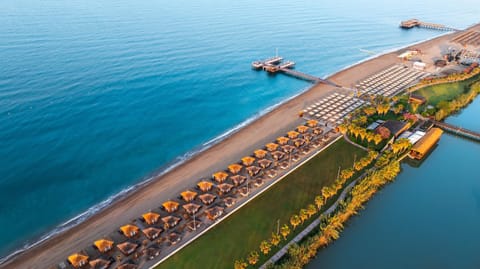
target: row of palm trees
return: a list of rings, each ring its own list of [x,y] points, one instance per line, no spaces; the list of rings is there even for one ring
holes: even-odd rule
[[[345,123],[341,124],[337,127],[342,134],[346,134],[351,136],[358,140],[360,138],[362,142],[365,142],[370,143],[373,141],[376,145],[380,144],[383,140],[382,136],[380,134],[376,134],[372,131],[370,131],[353,123],[350,124]]]
[[[292,230],[296,230],[297,227],[304,224],[309,219],[316,215],[324,206],[327,203],[328,199],[338,194],[339,191],[343,188],[347,181],[353,177],[358,172],[373,162],[378,157],[378,152],[370,151],[366,156],[355,162],[352,168],[347,168],[340,171],[336,180],[329,186],[325,186],[321,189],[321,193],[315,197],[313,203],[307,205],[306,207],[299,210],[298,214],[293,214],[290,218],[288,224],[283,224],[276,233],[272,233],[271,237],[267,240],[261,241],[259,247],[260,252],[265,256],[268,256],[273,247],[278,247],[282,241],[286,241]],[[260,254],[255,250],[249,253],[246,259],[242,259],[234,261],[234,269],[242,269],[246,268],[250,265],[255,266],[258,262],[260,258]]]
[[[289,268],[303,268],[316,254],[318,250],[329,245],[332,242],[340,237],[340,234],[344,227],[344,223],[352,216],[358,214],[359,210],[363,209],[364,204],[382,187],[386,184],[394,180],[400,171],[400,164],[395,158],[379,170],[373,170],[357,184],[352,189],[346,199],[342,202],[334,213],[330,215],[321,217],[321,223],[319,231],[315,235],[311,236],[300,245],[295,244],[289,249],[287,258],[281,265],[269,265],[269,268],[284,269]]]

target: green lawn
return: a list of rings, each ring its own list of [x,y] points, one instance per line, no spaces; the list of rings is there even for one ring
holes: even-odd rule
[[[245,258],[251,250],[259,251],[258,247],[261,241],[269,238],[272,232],[276,230],[278,218],[281,224],[287,223],[291,215],[313,202],[315,196],[320,194],[320,189],[326,185],[330,185],[335,179],[340,165],[343,169],[352,165],[354,156],[358,159],[364,156],[365,152],[349,144],[342,139],[337,142],[282,180],[258,197],[175,255],[167,260],[158,267],[162,269],[171,268],[233,268],[233,264],[236,259]],[[261,261],[265,258],[260,253]]]
[[[475,81],[478,81],[479,77],[478,75],[476,76],[464,81],[451,83],[442,84],[430,86],[420,89],[414,93],[424,96],[427,100],[428,104],[435,106],[441,101],[448,101],[453,99],[459,95],[467,91],[469,85]]]

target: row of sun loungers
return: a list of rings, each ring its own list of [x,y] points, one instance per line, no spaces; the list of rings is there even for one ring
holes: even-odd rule
[[[359,99],[354,97],[338,93],[333,93],[315,102],[304,109],[304,113],[307,113],[308,116],[316,119],[326,123],[337,124],[341,124],[344,118],[350,113],[365,103],[365,101]]]
[[[390,96],[396,95],[402,90],[412,83],[429,75],[430,74],[417,70],[411,69],[403,65],[395,65],[371,76],[360,82],[356,87],[362,94]]]

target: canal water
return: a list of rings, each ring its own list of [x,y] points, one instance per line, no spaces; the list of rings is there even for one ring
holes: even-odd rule
[[[327,248],[319,252],[318,256],[307,267],[308,269],[321,268],[333,268],[337,269],[350,268],[424,268],[480,268],[480,190],[480,176],[479,172],[480,156],[480,143],[464,139],[445,133],[439,142],[438,146],[432,153],[419,167],[415,168],[406,164],[402,165],[403,170],[395,182],[387,186],[367,204],[366,209],[348,223],[340,239]],[[480,98],[477,98],[472,104],[460,113],[447,119],[449,123],[460,125],[471,130],[480,131],[480,122],[477,118],[480,112]]]

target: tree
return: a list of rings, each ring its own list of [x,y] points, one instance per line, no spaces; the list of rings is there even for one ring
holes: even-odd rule
[[[234,264],[234,269],[243,269],[247,268],[248,264],[242,259],[243,260],[236,260]]]
[[[254,251],[250,252],[247,258],[248,262],[252,265],[255,265],[257,263],[259,259],[259,255],[257,251]]]
[[[278,234],[272,233],[272,238],[271,236],[270,242],[273,246],[277,246],[280,242],[281,240],[281,236]]]
[[[293,215],[292,215],[290,219],[290,223],[293,227],[294,230],[301,222],[301,218],[297,215],[295,214]]]
[[[288,225],[286,224],[285,224],[281,227],[280,232],[283,237],[285,241],[287,237],[290,233],[290,229]]]
[[[317,207],[318,210],[320,210],[320,209],[324,204],[324,198],[321,196],[316,196],[314,202]]]
[[[301,220],[302,224],[307,220],[309,215],[308,216],[308,211],[305,209],[301,209],[299,213],[299,216]]]
[[[317,212],[317,208],[314,206],[316,205],[310,204],[307,207],[307,211],[309,218],[316,214]]]
[[[376,113],[376,109],[372,106],[368,106],[364,108],[363,109],[363,110],[367,116],[371,116],[375,114]]]
[[[354,173],[353,169],[349,168],[347,169],[343,169],[340,174],[340,178],[346,181],[347,180],[352,177]]]
[[[343,134],[347,134],[346,133],[348,130],[348,128],[346,124],[340,124],[338,127],[339,132]]]
[[[383,140],[383,139],[381,135],[379,134],[375,134],[373,139],[376,146],[377,145]]]
[[[322,188],[321,191],[322,195],[324,199],[324,205],[330,196],[331,197],[330,193],[331,194],[330,188],[327,186],[326,186]]]
[[[266,255],[270,252],[271,248],[271,244],[268,241],[264,240],[260,243],[260,247],[259,247],[261,251],[264,255]]]

